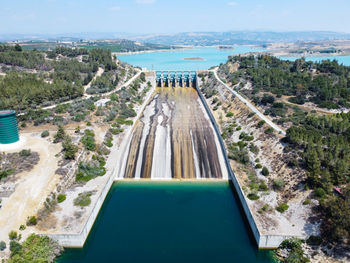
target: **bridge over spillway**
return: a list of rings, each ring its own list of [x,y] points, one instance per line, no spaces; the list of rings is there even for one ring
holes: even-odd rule
[[[156,74],[156,79],[157,87],[176,87],[193,88],[197,88],[197,74],[196,72],[188,71],[157,71]]]

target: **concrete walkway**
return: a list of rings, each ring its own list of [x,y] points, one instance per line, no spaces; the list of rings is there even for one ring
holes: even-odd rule
[[[286,135],[286,132],[277,125],[276,124],[272,122],[272,120],[262,113],[251,103],[246,99],[239,94],[239,93],[235,91],[226,84],[218,77],[217,72],[218,68],[214,68],[216,69],[210,70],[210,72],[213,72],[217,80],[223,85],[233,94],[246,105],[263,120],[275,130],[284,136]]]

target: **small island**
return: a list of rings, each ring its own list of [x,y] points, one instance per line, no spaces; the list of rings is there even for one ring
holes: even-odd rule
[[[191,58],[184,58],[183,60],[199,61],[203,61],[206,59],[199,57],[191,57],[193,58],[189,57]]]

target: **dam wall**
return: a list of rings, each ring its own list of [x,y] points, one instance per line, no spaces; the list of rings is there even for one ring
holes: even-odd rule
[[[253,216],[250,210],[249,206],[245,197],[242,189],[232,169],[225,149],[226,149],[225,145],[221,137],[221,133],[219,128],[213,115],[204,97],[198,87],[196,89],[198,93],[200,99],[207,113],[213,126],[219,140],[221,150],[225,160],[225,164],[227,169],[230,186],[234,193],[238,198],[246,219],[250,227],[253,236],[256,242],[259,249],[269,249],[278,248],[279,246],[284,240],[296,236],[276,235],[261,234]]]

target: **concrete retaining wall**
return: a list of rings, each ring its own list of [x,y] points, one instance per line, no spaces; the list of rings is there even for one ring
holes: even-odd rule
[[[198,88],[196,88],[199,96],[203,104],[212,123],[220,143],[221,148],[225,161],[226,167],[228,172],[230,183],[231,188],[234,188],[234,191],[239,199],[241,207],[245,214],[246,219],[249,224],[250,228],[258,247],[261,249],[266,249],[277,248],[283,240],[293,237],[292,236],[276,235],[262,235],[259,230],[256,224],[253,216],[250,210],[241,187],[237,180],[235,175],[231,168],[229,160],[227,156],[225,145],[221,137],[221,133],[219,128],[216,123],[216,121],[204,97]]]

